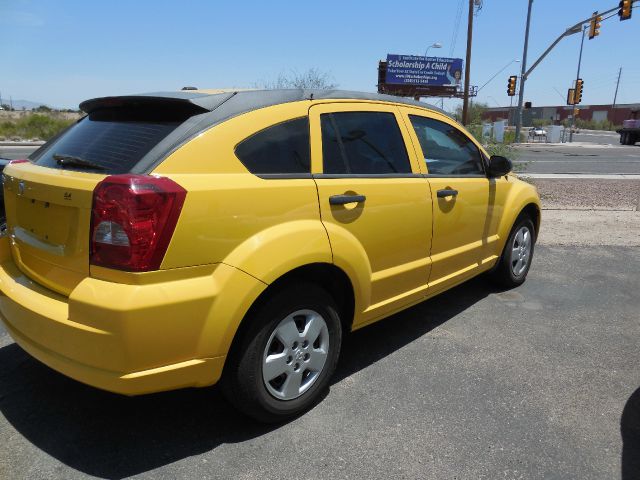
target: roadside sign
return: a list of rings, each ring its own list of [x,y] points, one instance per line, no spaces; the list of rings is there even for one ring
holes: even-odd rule
[[[385,84],[389,84],[423,86],[450,86],[457,87],[461,85],[462,79],[462,59],[457,58],[437,57],[426,57],[420,56],[388,54],[387,56]]]

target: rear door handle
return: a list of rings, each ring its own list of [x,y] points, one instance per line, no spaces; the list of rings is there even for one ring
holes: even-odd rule
[[[451,196],[457,196],[458,192],[457,190],[453,189],[443,189],[437,191],[437,197],[440,198]]]
[[[342,205],[350,203],[360,203],[365,202],[367,196],[361,195],[353,195],[344,194],[340,195],[334,195],[329,197],[329,203],[332,205]]]

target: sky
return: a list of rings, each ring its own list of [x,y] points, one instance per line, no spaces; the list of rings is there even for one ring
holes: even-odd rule
[[[468,0],[340,1],[303,1],[127,0],[92,1],[60,0],[0,0],[0,93],[3,98],[24,99],[62,108],[74,108],[83,100],[92,97],[178,89],[187,85],[202,88],[248,88],[277,79],[278,75],[315,68],[327,73],[342,89],[376,92],[378,61],[389,53],[423,55],[427,47],[438,41],[443,48],[430,50],[429,55],[465,57]],[[506,65],[510,65],[480,91],[476,100],[494,106],[510,105],[506,90],[508,76],[518,74],[523,51],[527,0],[484,0],[481,10],[475,14],[470,84],[481,86]],[[636,47],[640,38],[640,4],[630,20],[620,22],[617,16],[601,23],[600,35],[591,41],[585,38],[581,74],[584,81],[583,105],[612,103],[619,67],[623,67],[617,103],[640,103],[640,67]],[[529,66],[566,28],[591,15],[617,6],[619,0],[534,0],[527,62]],[[576,73],[581,34],[564,38],[530,76],[526,84],[525,99],[535,106],[563,104]],[[452,111],[461,101],[446,98],[444,108]]]

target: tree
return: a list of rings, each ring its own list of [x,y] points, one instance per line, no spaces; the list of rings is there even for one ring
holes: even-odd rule
[[[281,73],[275,81],[263,81],[257,84],[257,88],[272,89],[288,89],[292,88],[313,89],[333,89],[337,88],[338,84],[332,82],[333,79],[329,73],[320,71],[319,69],[311,68],[304,72],[291,71],[289,74]]]
[[[474,125],[482,123],[482,115],[489,106],[487,103],[475,102],[469,105],[469,125]],[[462,107],[460,104],[456,109],[454,113],[454,117],[457,121],[461,121],[462,117]]]
[[[34,109],[32,109],[36,112],[51,112],[52,110],[51,108],[45,105],[41,105]]]

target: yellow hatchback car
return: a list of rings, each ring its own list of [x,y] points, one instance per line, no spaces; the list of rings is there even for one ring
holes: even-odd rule
[[[528,272],[540,223],[540,202],[535,188],[510,174],[511,164],[505,157],[489,157],[481,145],[445,113],[425,104],[382,95],[337,91],[280,90],[229,92],[197,90],[91,99],[80,104],[87,115],[25,160],[12,162],[3,172],[8,234],[0,239],[0,317],[16,342],[37,359],[64,374],[98,388],[130,395],[194,386],[209,386],[221,380],[224,393],[237,408],[262,421],[278,421],[310,408],[327,386],[338,360],[343,334],[379,320],[485,272],[508,287],[521,284]]]

